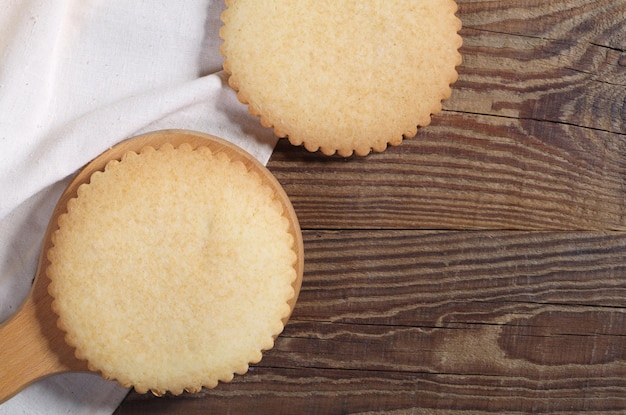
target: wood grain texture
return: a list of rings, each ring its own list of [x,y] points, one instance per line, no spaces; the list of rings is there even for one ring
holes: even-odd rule
[[[626,353],[624,299],[626,286],[624,258],[626,254],[626,235],[607,232],[513,232],[491,231],[470,232],[380,231],[305,231],[307,258],[303,289],[291,321],[275,346],[251,372],[213,390],[166,400],[132,394],[117,413],[295,413],[302,414],[377,413],[391,411],[444,410],[448,413],[479,411],[501,413],[505,411],[537,412],[594,410],[599,412],[626,411]]]
[[[343,414],[415,414],[626,413],[626,147],[626,0],[459,0],[464,60],[451,97],[429,125],[397,147],[363,158],[323,157],[281,141],[268,165],[287,191],[305,231],[305,274],[300,298],[289,325],[272,350],[249,373],[211,391],[162,399],[131,393],[116,414],[168,413]]]

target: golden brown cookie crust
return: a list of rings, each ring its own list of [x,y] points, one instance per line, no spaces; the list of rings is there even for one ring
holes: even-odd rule
[[[138,154],[130,152],[120,161],[109,162],[104,172],[94,173],[89,184],[80,186],[77,198],[71,199],[53,237],[53,246],[48,253],[50,263],[47,272],[51,280],[49,291],[54,298],[53,309],[59,316],[59,327],[66,331],[66,341],[76,348],[76,357],[89,361],[89,368],[140,392],[151,390],[158,395],[168,392],[175,394],[214,386],[248,370],[248,364],[259,362],[262,351],[272,347],[274,339],[283,329],[283,320],[291,311],[287,303],[294,295],[292,284],[296,277],[294,243],[282,206],[270,188],[240,162],[233,162],[223,153],[214,153],[206,147],[193,148],[184,144],[176,149],[168,144],[157,150],[149,146]]]
[[[462,41],[458,33],[462,24],[455,14],[458,5],[452,0],[227,0],[220,35],[224,41],[221,50],[225,58],[224,68],[230,75],[229,83],[238,93],[239,100],[249,106],[249,113],[259,117],[264,126],[273,128],[278,137],[288,137],[293,145],[303,145],[310,151],[321,150],[324,154],[365,155],[373,151],[382,151],[389,145],[398,145],[404,137],[413,137],[419,127],[430,123],[431,115],[441,111],[441,102],[451,95],[450,85],[457,80],[456,68],[461,62],[460,48]]]

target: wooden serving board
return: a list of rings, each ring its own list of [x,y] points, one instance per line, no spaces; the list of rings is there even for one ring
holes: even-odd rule
[[[193,148],[205,146],[216,152],[226,152],[231,159],[243,162],[249,170],[254,171],[275,191],[291,224],[290,231],[294,237],[297,257],[296,269],[297,277],[294,284],[295,295],[290,302],[292,311],[298,297],[302,281],[304,262],[303,241],[297,217],[288,197],[274,176],[260,163],[249,154],[235,145],[219,138],[206,134],[182,130],[167,130],[142,135],[123,142],[103,153],[83,168],[63,192],[53,213],[46,231],[33,287],[22,306],[14,316],[0,326],[0,403],[6,400],[34,381],[53,374],[74,371],[88,371],[86,362],[76,359],[74,355],[74,350],[64,342],[64,333],[56,325],[57,317],[51,310],[52,299],[47,290],[49,281],[46,274],[48,265],[47,252],[51,245],[51,235],[57,228],[58,217],[65,212],[67,202],[76,195],[77,188],[89,180],[93,172],[103,170],[108,161],[120,158],[129,151],[137,152],[146,146],[159,147],[168,142],[176,147],[184,143],[190,144]]]

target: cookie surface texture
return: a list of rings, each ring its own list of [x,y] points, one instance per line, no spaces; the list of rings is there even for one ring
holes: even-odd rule
[[[239,100],[248,106],[251,114],[259,117],[264,126],[273,128],[278,137],[288,137],[293,145],[304,145],[310,152],[319,150],[328,155],[338,153],[343,156],[383,151],[388,145],[399,145],[403,138],[416,135],[418,126],[430,124],[431,115],[441,111],[442,101],[451,95],[450,85],[457,80],[456,68],[461,62],[460,48],[463,41],[458,33],[462,24],[456,16],[457,6],[453,0],[227,0],[220,35],[223,40],[221,51],[225,58],[224,69],[230,74],[229,83],[238,93]]]
[[[288,302],[294,295],[292,283],[296,277],[294,243],[282,206],[271,189],[241,162],[233,162],[225,154],[202,147],[194,149],[184,144],[177,148],[168,145],[155,149],[148,146],[138,153],[129,152],[119,161],[109,162],[104,171],[95,173],[88,184],[82,185],[59,219],[59,228],[53,235],[53,246],[48,252],[49,291],[53,298],[53,309],[59,316],[59,327],[66,331],[66,342],[76,348],[76,357],[87,360],[90,369],[142,393],[150,390],[159,395],[169,392],[175,394],[214,386],[248,370],[248,364],[259,362],[263,350],[273,347],[274,338],[284,329],[282,319],[290,313]]]

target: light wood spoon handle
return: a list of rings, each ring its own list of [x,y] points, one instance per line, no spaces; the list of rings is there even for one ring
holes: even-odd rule
[[[53,374],[71,371],[87,371],[86,363],[75,358],[73,350],[64,342],[64,333],[56,327],[56,317],[50,308],[52,298],[47,294],[47,281],[39,281],[34,287],[16,315],[0,326],[0,360],[2,368],[0,372],[0,403],[10,398],[26,386],[38,379]]]

